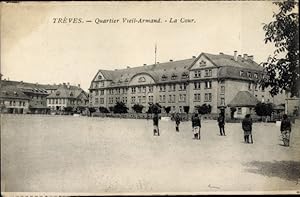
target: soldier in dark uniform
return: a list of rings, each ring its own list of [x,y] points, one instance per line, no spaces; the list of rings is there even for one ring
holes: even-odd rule
[[[181,121],[181,118],[179,114],[177,112],[174,117],[175,122],[176,126],[176,131],[179,132],[179,125]]]
[[[242,122],[242,126],[244,133],[244,139],[245,143],[250,143],[249,137],[251,137],[251,143],[253,143],[252,132],[252,119],[250,118],[250,114],[247,114],[243,120]]]
[[[194,136],[194,139],[196,139],[200,140],[201,136],[200,135],[201,124],[201,120],[197,112],[192,116],[192,124]]]
[[[221,113],[220,112],[218,119],[218,124],[219,128],[221,137],[223,134],[225,137],[225,128],[224,130],[225,124],[225,118],[223,114]]]
[[[153,133],[154,131],[153,135],[157,135],[156,134],[159,136],[160,135],[159,130],[158,124],[159,122],[159,118],[158,113],[154,113],[153,120],[153,127],[154,125]]]

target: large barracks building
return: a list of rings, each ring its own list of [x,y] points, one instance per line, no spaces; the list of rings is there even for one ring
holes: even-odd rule
[[[280,95],[272,98],[268,90],[261,88],[257,83],[262,76],[263,68],[254,61],[252,56],[245,54],[242,56],[235,51],[231,56],[223,53],[216,54],[202,53],[197,57],[176,61],[170,60],[169,62],[159,63],[137,67],[114,70],[99,70],[93,79],[90,86],[90,106],[97,107],[102,106],[108,108],[115,105],[117,101],[124,102],[131,111],[133,105],[138,103],[144,106],[143,111],[147,111],[150,103],[158,103],[162,106],[171,107],[171,112],[176,112],[183,113],[184,106],[190,106],[190,112],[194,112],[195,106],[206,104],[212,105],[212,113],[218,113],[220,108],[225,108],[227,113],[229,113],[229,107],[237,107],[237,114],[244,115],[253,109],[257,102],[270,102],[276,105],[284,103],[285,95]]]

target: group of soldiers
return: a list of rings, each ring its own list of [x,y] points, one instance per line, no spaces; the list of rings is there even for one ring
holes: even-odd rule
[[[291,129],[291,122],[286,114],[284,114],[281,123],[280,130],[282,135],[283,145],[285,146],[289,146]],[[248,113],[243,120],[242,123],[242,127],[244,134],[244,142],[247,143],[253,143],[252,130],[252,124],[253,124],[250,113],[249,115]],[[192,130],[194,135],[194,139],[200,140],[201,138],[200,132],[201,130],[201,118],[200,116],[196,111],[191,118],[192,126]],[[218,124],[221,137],[222,136],[226,136],[225,131],[225,117],[224,113],[220,113],[217,119]],[[158,113],[154,113],[153,119],[154,131],[153,129],[154,135],[160,136],[159,126],[158,125],[160,117],[159,117]],[[175,114],[174,114],[173,118],[175,122],[175,126],[176,132],[179,132],[179,127],[180,123],[182,120],[181,116],[177,113]]]

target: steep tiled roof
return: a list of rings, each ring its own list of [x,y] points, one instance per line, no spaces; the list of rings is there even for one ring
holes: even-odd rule
[[[8,86],[6,85],[12,86],[16,86],[16,87],[24,89],[24,91],[26,91],[35,93],[39,93],[44,94],[42,93],[47,93],[46,90],[49,89],[57,89],[57,86],[55,85],[47,85],[35,83],[31,83],[20,81],[16,81],[2,80],[1,82],[2,86]]]
[[[256,105],[259,102],[258,99],[249,92],[247,91],[239,91],[237,94],[228,105],[230,107],[252,107]]]
[[[216,66],[223,67],[227,66],[244,68],[247,69],[259,70],[262,71],[263,69],[263,67],[258,65],[255,61],[249,59],[245,60],[245,59],[241,57],[237,57],[237,61],[235,61],[233,56],[225,54],[220,54],[216,55],[207,53],[203,53],[203,55],[204,55],[212,61]]]
[[[146,73],[150,75],[156,82],[157,83],[163,83],[173,81],[183,81],[181,77],[184,72],[188,75],[188,68],[195,60],[195,58],[191,58],[189,59],[180,60],[176,61],[172,61],[161,63],[130,68],[114,70],[99,70],[103,75],[106,79],[113,81],[113,84],[110,86],[115,86],[128,85],[128,84],[133,76],[139,73]],[[172,75],[177,75],[177,76],[176,80],[171,79]],[[162,80],[163,75],[167,76],[167,80]]]
[[[225,67],[220,67],[218,71],[218,77],[221,78],[241,79],[247,80],[256,80],[260,78],[261,78],[261,74],[259,70],[247,69],[248,68],[242,69],[239,67],[227,66]],[[255,79],[253,75],[255,72],[257,75],[257,79]],[[251,72],[251,77],[248,77],[248,72]],[[240,72],[240,71],[244,71],[244,72],[241,77]]]
[[[197,58],[193,58],[176,61],[172,61],[161,63],[154,65],[149,65],[137,67],[123,69],[117,70],[98,70],[103,74],[104,78],[112,81],[110,87],[123,86],[127,86],[133,76],[139,73],[147,73],[154,79],[156,83],[168,83],[172,82],[183,81],[182,76],[183,73],[189,74],[189,70],[198,59],[202,56],[204,56],[208,59],[215,65],[220,68],[219,69],[218,77],[228,77],[240,79],[248,79],[250,78],[246,75],[241,77],[239,71],[242,70],[246,72],[250,71],[253,73],[259,72],[263,70],[263,67],[260,66],[255,62],[249,58],[246,60],[240,56],[237,57],[237,61],[235,61],[233,56],[225,54],[218,54],[218,55],[207,53],[201,53]],[[177,77],[172,80],[172,75],[177,75]],[[165,80],[161,77],[166,76]],[[92,87],[91,83],[90,90]],[[252,80],[255,78],[250,79]]]
[[[59,88],[50,94],[47,98],[76,98],[82,93],[86,95],[86,93],[80,88],[76,86],[72,86],[62,85],[63,86],[59,86]]]
[[[23,93],[20,89],[14,86],[10,86],[12,85],[8,86],[1,86],[0,94],[0,98],[9,98],[29,100],[30,98]]]

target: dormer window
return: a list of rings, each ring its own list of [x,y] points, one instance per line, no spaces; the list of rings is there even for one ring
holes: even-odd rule
[[[102,78],[102,76],[100,75],[98,75],[98,79],[101,80]]]
[[[199,66],[206,66],[206,61],[203,60],[199,62]]]
[[[72,97],[74,96],[72,91],[70,94],[71,98]]]
[[[252,76],[251,72],[248,72],[247,75],[250,79]]]
[[[244,72],[245,71],[240,71],[240,76],[243,76]]]
[[[173,80],[175,80],[177,77],[176,73],[175,75],[174,73],[171,78]]]
[[[255,76],[253,77],[257,79],[258,78],[258,74],[256,73],[255,72],[253,76]]]
[[[187,73],[183,73],[182,75],[182,79],[184,79],[188,78],[188,74]]]
[[[163,81],[167,80],[167,76],[165,75],[162,76],[162,81]]]
[[[128,79],[126,77],[125,82],[128,82]]]
[[[56,96],[59,96],[60,95],[60,91],[57,91],[56,94]]]

